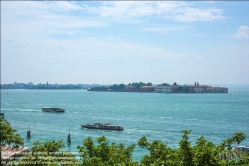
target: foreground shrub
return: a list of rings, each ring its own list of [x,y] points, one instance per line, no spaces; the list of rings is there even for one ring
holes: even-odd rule
[[[126,148],[124,144],[120,144],[112,143],[110,146],[107,142],[106,139],[103,135],[102,137],[97,138],[98,145],[95,146],[93,141],[91,137],[86,138],[83,142],[83,146],[78,146],[79,152],[81,155],[82,166],[83,165],[87,166],[92,165],[104,166],[115,165],[119,165],[134,166],[138,165],[138,162],[133,162],[132,159],[132,153],[136,145],[132,145],[127,147]]]

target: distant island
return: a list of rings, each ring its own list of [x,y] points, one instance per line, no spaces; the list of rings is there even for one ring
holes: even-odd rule
[[[130,83],[126,85],[122,83],[120,84],[107,85],[91,84],[49,84],[48,82],[45,84],[41,84],[34,85],[34,84],[30,82],[28,84],[15,82],[12,84],[1,84],[1,89],[39,89],[43,90],[50,89],[48,90],[59,89],[86,89],[89,91],[113,92],[135,92],[168,93],[228,93],[228,88],[224,87],[214,87],[207,85],[201,85],[200,86],[198,82],[196,82],[192,85],[180,85],[175,82],[171,85],[167,83],[157,84],[153,84],[150,82],[146,83],[140,82],[136,82]]]
[[[86,89],[96,87],[100,85],[98,84],[49,84],[48,82],[45,84],[40,83],[36,85],[35,85],[31,82],[27,83],[29,84],[23,83],[19,83],[15,82],[12,84],[1,84],[1,89],[52,89],[50,90],[55,89]]]
[[[171,85],[167,83],[164,83],[156,85],[157,86],[152,85],[152,83],[144,83],[142,82],[136,83],[132,82],[134,83],[129,83],[128,85],[122,84],[115,84],[111,86],[101,86],[90,88],[89,87],[88,91],[92,91],[119,92],[146,92],[165,93],[228,93],[228,88],[224,87],[214,87],[207,85],[200,85],[198,84],[200,83],[196,82],[192,85],[179,85],[175,82]]]

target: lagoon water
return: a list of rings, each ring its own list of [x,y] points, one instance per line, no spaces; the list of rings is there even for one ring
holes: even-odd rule
[[[133,153],[133,157],[135,161],[139,161],[143,155],[148,153],[146,150],[138,147],[137,142],[142,136],[146,136],[149,141],[160,140],[166,143],[168,147],[177,148],[182,135],[181,130],[193,130],[189,136],[193,146],[197,138],[203,136],[208,140],[218,144],[224,139],[232,136],[234,132],[246,132],[247,138],[240,144],[245,145],[249,145],[249,85],[232,86],[227,86],[229,89],[229,93],[223,94],[168,94],[146,93],[112,92],[89,92],[85,90],[1,90],[1,112],[5,112],[5,117],[17,131],[25,139],[25,146],[32,147],[32,143],[38,140],[43,141],[60,140],[61,138],[66,146],[63,150],[70,151],[77,154],[77,146],[82,144],[83,140],[88,137],[96,138],[105,135],[109,142],[125,143],[126,145],[137,144],[136,148]],[[125,129],[124,131],[110,131],[82,129],[80,124],[84,122],[86,123],[97,122],[109,122],[122,125]],[[41,111],[42,107],[61,107],[65,109],[65,113],[49,113]],[[70,130],[72,142],[71,145],[67,145],[67,136]],[[26,136],[30,124],[31,138],[27,140]]]

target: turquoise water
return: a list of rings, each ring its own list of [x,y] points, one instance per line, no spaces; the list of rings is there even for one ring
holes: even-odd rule
[[[218,144],[224,139],[230,137],[235,132],[243,132],[247,134],[247,138],[241,143],[244,145],[249,145],[249,86],[230,86],[228,94],[165,94],[145,93],[99,92],[89,92],[85,90],[1,90],[1,112],[5,112],[5,117],[25,140],[25,146],[31,147],[33,142],[38,140],[43,141],[63,139],[66,146],[64,149],[76,153],[78,145],[82,145],[82,141],[89,136],[96,140],[96,138],[103,135],[106,136],[109,142],[125,143],[127,145],[136,144],[141,137],[146,136],[150,142],[156,139],[165,142],[169,147],[176,148],[181,137],[181,130],[187,129],[192,131],[189,137],[193,145],[197,138],[202,135],[208,140]],[[109,122],[122,125],[125,129],[124,131],[110,131],[82,129],[80,125],[83,122],[87,123],[96,122]],[[65,108],[66,113],[47,113],[41,111],[42,107],[48,106]],[[134,160],[140,160],[147,151],[137,146],[133,154]],[[71,145],[67,145],[67,136],[70,128],[72,142]],[[31,138],[27,140],[26,135],[30,125],[31,131]]]

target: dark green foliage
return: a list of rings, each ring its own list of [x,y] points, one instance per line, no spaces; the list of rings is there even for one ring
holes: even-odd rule
[[[161,83],[163,84],[159,84],[156,86],[169,86],[171,84],[165,83]]]
[[[7,145],[10,146],[12,146],[12,148],[17,149],[20,147],[18,146],[22,146],[24,142],[23,143],[23,139],[20,136],[20,135],[16,133],[16,130],[12,128],[10,124],[4,117],[5,116],[1,116],[0,119],[0,163],[2,166],[2,148]]]
[[[197,140],[196,144],[197,145],[193,147],[192,152],[194,164],[195,165],[200,166],[198,165],[207,166],[214,166],[218,164],[219,156],[219,154],[215,147],[215,145],[213,143],[206,140],[205,140],[203,136],[202,136]]]
[[[115,84],[111,86],[105,87],[107,86],[101,86],[95,87],[90,89],[90,91],[105,91],[109,90],[116,91],[123,91],[127,85],[126,85],[122,83],[121,84],[117,85],[119,84]],[[135,90],[140,90],[140,87],[143,86],[152,86],[152,83],[151,82],[145,83],[141,82],[137,83],[132,82],[134,83],[129,83],[128,86],[134,86]]]
[[[148,86],[152,86],[152,84],[153,83],[149,82],[145,85]]]
[[[152,143],[148,142],[146,138],[142,137],[138,142],[138,144],[141,148],[145,148],[149,150],[150,154],[143,157],[141,161],[141,165],[147,166],[148,165],[164,166],[165,165],[169,166],[173,165],[186,166],[222,166],[243,165],[249,165],[249,153],[245,153],[240,151],[234,152],[230,146],[234,143],[241,143],[242,140],[246,138],[244,133],[235,133],[232,137],[225,140],[218,146],[214,145],[212,142],[205,140],[203,136],[197,139],[196,145],[192,147],[191,143],[190,143],[188,135],[190,134],[190,130],[183,130],[182,140],[180,140],[178,149],[167,148],[166,144],[165,144],[160,141],[153,141]]]
[[[136,162],[132,162],[132,153],[135,147],[135,145],[133,145],[126,147],[122,144],[116,145],[116,143],[112,143],[111,145],[108,144],[106,138],[103,136],[97,139],[98,145],[95,146],[93,140],[89,137],[84,140],[83,145],[84,146],[78,146],[79,152],[81,155],[82,166],[83,165],[87,166],[92,165],[97,165],[101,166],[110,165],[110,166],[115,165],[129,165],[134,166],[139,164]]]
[[[117,144],[114,142],[109,144],[104,136],[97,138],[97,145],[95,145],[93,140],[89,137],[83,141],[83,145],[77,147],[81,158],[78,161],[75,157],[75,155],[69,152],[60,152],[59,150],[66,146],[62,144],[62,140],[56,141],[39,142],[39,141],[34,142],[31,152],[24,155],[21,160],[18,161],[17,165],[21,166],[32,165],[41,166],[45,165],[54,166],[62,165],[73,166],[117,166],[115,165],[122,166],[167,166],[227,166],[238,165],[249,166],[249,152],[235,151],[232,149],[232,145],[241,143],[245,139],[246,134],[237,132],[230,138],[224,140],[220,145],[216,145],[209,141],[208,141],[202,136],[198,139],[193,147],[189,139],[190,130],[183,130],[182,138],[179,142],[179,147],[175,149],[167,147],[167,144],[157,140],[151,142],[147,141],[146,137],[142,137],[138,142],[139,147],[149,150],[149,155],[144,155],[140,162],[136,162],[132,161],[132,153],[136,145],[126,146],[123,144]],[[18,134],[14,134],[16,131],[10,127],[10,124],[1,116],[1,146],[12,144],[16,147],[23,144],[23,141]],[[26,164],[31,163],[33,164]]]
[[[164,165],[173,166],[177,166],[180,164],[179,160],[179,156],[176,150],[169,148],[167,148],[166,144],[160,141],[158,141],[156,140],[151,143],[147,141],[148,140],[144,137],[142,137],[138,142],[138,144],[140,147],[148,149],[150,151],[150,155],[145,155],[142,159],[141,161],[141,165],[147,166],[148,165]]]
[[[235,133],[234,133],[233,137],[226,139],[219,145],[218,145],[216,149],[219,153],[220,151],[220,157],[221,157],[219,161],[217,162],[221,165],[249,165],[249,152],[245,152],[239,151],[234,152],[232,149],[232,144],[240,144],[246,137],[247,136],[243,133],[237,132]]]
[[[136,90],[140,90],[140,87],[143,86],[152,86],[152,84],[153,83],[149,82],[147,84],[142,82],[136,83],[138,82],[133,83],[135,82],[131,83],[129,83],[128,86],[134,86]]]
[[[16,133],[16,130],[11,127],[9,122],[2,116],[1,118],[0,116],[0,133],[1,131],[0,140],[0,148],[5,147],[3,146],[10,145],[14,147],[14,148],[18,148],[21,145],[23,145],[23,140],[20,136],[20,135]]]
[[[121,83],[123,84],[118,84],[120,85],[116,84],[112,85],[114,86],[109,86],[108,89],[116,91],[120,91],[124,89],[125,88],[125,84]]]
[[[234,133],[234,136],[225,140],[218,146],[219,150],[231,150],[232,148],[232,144],[236,143],[239,144],[246,138],[246,135],[243,133],[238,132]]]
[[[110,146],[104,136],[97,138],[97,145],[94,144],[92,138],[88,137],[83,142],[83,146],[78,146],[79,152],[81,157],[80,161],[76,160],[74,155],[68,152],[58,153],[60,148],[64,147],[61,140],[56,142],[55,141],[42,143],[36,141],[32,149],[32,153],[25,155],[23,159],[20,161],[19,165],[25,165],[24,162],[36,162],[39,166],[43,163],[48,163],[44,165],[62,165],[66,162],[68,163],[64,165],[71,165],[75,166],[79,165],[92,166],[113,166],[117,165],[126,166],[151,166],[149,165],[158,166],[221,166],[244,165],[249,165],[249,154],[239,151],[236,152],[232,151],[230,146],[234,143],[239,143],[245,138],[245,134],[241,133],[235,133],[232,137],[225,140],[218,146],[207,140],[202,136],[198,139],[194,146],[191,146],[188,135],[190,134],[190,130],[183,130],[182,138],[179,142],[179,148],[175,149],[167,147],[167,145],[161,141],[155,140],[151,142],[147,141],[146,137],[142,137],[138,142],[139,146],[148,150],[150,155],[145,155],[140,162],[136,162],[132,161],[132,153],[136,145],[132,145],[127,147],[123,144],[112,143]]]
[[[91,87],[90,91],[104,91],[108,89],[106,86],[100,86],[92,88]]]
[[[188,133],[189,135],[191,131],[189,130],[185,130],[181,131],[183,132],[182,140],[180,140],[179,145],[180,146],[179,149],[180,158],[182,162],[182,165],[186,166],[190,166],[194,165],[193,162],[193,156],[191,144],[188,140],[189,140]]]
[[[178,86],[178,90],[180,93],[183,89],[183,87],[182,86]]]
[[[185,91],[189,91],[189,87],[186,85],[185,84],[184,89]]]
[[[110,90],[117,91],[121,91],[125,88],[125,84],[121,84],[117,85],[119,84],[115,84],[112,86],[107,86],[109,87],[105,86],[101,86],[95,87],[90,89],[90,91],[105,91]]]
[[[121,83],[123,84],[118,85],[118,89],[121,90],[123,90],[125,88],[125,84]]]

